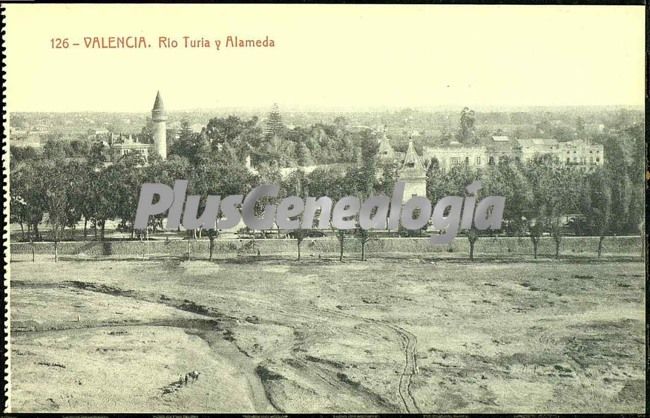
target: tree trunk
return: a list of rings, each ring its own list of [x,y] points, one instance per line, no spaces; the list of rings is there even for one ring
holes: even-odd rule
[[[209,260],[212,261],[213,256],[214,242],[214,238],[212,237],[210,237],[209,242]]]
[[[534,258],[535,259],[537,259],[537,248],[538,244],[536,240],[534,241],[533,242]]]
[[[187,258],[189,262],[191,259],[191,242],[189,238],[188,237],[187,246]]]
[[[33,241],[31,243],[32,262],[34,263],[35,261],[35,249]]]
[[[21,220],[19,223],[20,224],[21,232],[21,240],[24,241],[25,241],[25,235],[23,223]]]
[[[470,243],[470,260],[473,261],[474,259],[474,246],[475,242],[470,240],[469,245]]]
[[[556,259],[559,258],[560,246],[560,241],[561,240],[557,239],[555,241],[555,255]]]
[[[600,236],[599,239],[598,248],[597,255],[598,253],[598,258],[600,258],[602,253],[602,245],[605,238],[604,236]]]
[[[105,220],[103,220],[101,221],[101,225],[100,240],[103,241],[104,241],[105,235]]]
[[[54,244],[54,262],[56,263],[58,260],[58,242],[55,237]]]
[[[301,242],[299,241],[297,245],[298,251],[298,261],[300,261],[301,257]]]
[[[365,247],[366,243],[362,241],[361,256],[361,261],[365,261]]]
[[[84,217],[84,222],[83,235],[85,241],[87,237],[87,223],[88,221],[86,217]]]

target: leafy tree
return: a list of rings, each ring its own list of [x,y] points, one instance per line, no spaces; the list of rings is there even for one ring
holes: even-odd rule
[[[524,167],[518,162],[514,162],[507,164],[499,164],[488,167],[482,175],[482,193],[485,195],[491,195],[504,196],[507,202],[505,206],[503,215],[506,227],[506,231],[511,235],[522,235],[526,228],[525,223],[522,218],[529,215],[529,211],[533,204],[533,193],[531,185],[526,175]]]
[[[27,223],[28,217],[28,206],[22,195],[23,191],[21,189],[22,183],[14,180],[10,182],[10,206],[11,210],[10,219],[10,223],[19,223],[21,230],[21,239],[25,242],[25,237],[24,224]]]
[[[25,162],[20,168],[12,172],[10,185],[11,201],[18,204],[18,216],[23,219],[27,224],[30,241],[41,239],[38,226],[47,211],[47,202],[45,198],[45,191],[47,187],[45,183],[47,176],[42,173],[47,170],[48,162],[45,160],[31,160]]]
[[[87,159],[88,164],[94,167],[98,167],[109,160],[109,149],[101,141],[97,141],[92,143]]]
[[[87,197],[85,194],[86,187],[86,181],[89,174],[89,170],[87,164],[74,160],[65,164],[65,174],[67,177],[67,190],[66,197],[68,204],[65,226],[70,228],[72,237],[78,223],[84,215]]]
[[[194,187],[194,183],[190,180],[192,176],[191,166],[187,158],[175,155],[171,155],[168,159],[164,161],[158,158],[149,159],[149,165],[143,171],[141,182],[160,183],[173,187],[176,179],[187,179],[190,183],[189,187]],[[163,213],[150,217],[147,230],[144,231],[146,236],[149,228],[155,232],[158,228],[162,228],[162,222],[166,215]]]
[[[95,226],[95,238],[97,234],[97,227],[99,227],[100,235],[100,240],[104,241],[105,235],[105,227],[106,221],[115,218],[117,211],[117,203],[113,197],[112,193],[113,189],[121,180],[118,171],[114,168],[110,166],[93,174],[89,185],[88,196],[92,202],[93,222]]]
[[[602,253],[602,245],[606,235],[609,231],[611,224],[612,191],[611,188],[611,178],[606,169],[599,169],[587,178],[584,187],[582,206],[583,213],[586,215],[586,220],[590,233],[599,236],[598,250],[597,251],[599,258]]]
[[[313,161],[310,150],[303,141],[296,146],[296,157],[298,165],[305,166],[312,165]]]
[[[390,161],[392,162],[389,162],[382,163],[378,166],[378,170],[382,173],[379,182],[378,187],[380,191],[387,195],[391,195],[399,176],[398,171],[398,163]]]
[[[43,155],[45,159],[53,161],[58,161],[62,160],[67,156],[65,144],[59,140],[53,140],[51,139],[46,142],[43,147]]]
[[[531,185],[532,195],[528,217],[530,221],[535,223],[535,230],[530,230],[531,234],[538,231],[540,235],[548,228],[555,243],[555,254],[558,258],[563,234],[563,227],[562,218],[564,214],[573,213],[579,210],[582,181],[580,172],[566,167],[561,168],[550,165],[548,161],[538,160],[527,164],[527,173],[528,180]],[[533,234],[530,239],[534,239]]]
[[[206,127],[205,133],[212,146],[213,151],[219,151],[220,148],[226,145],[230,146],[237,156],[241,161],[251,150],[259,147],[261,143],[261,132],[258,126],[258,120],[255,116],[249,120],[245,121],[236,116],[232,115],[225,118],[214,118],[209,121]]]
[[[39,152],[35,148],[29,147],[18,147],[14,146],[10,148],[10,152],[11,160],[12,164],[19,163],[25,161],[34,160],[39,158]]]
[[[473,142],[475,133],[474,131],[475,117],[475,112],[467,107],[464,107],[461,113],[459,130],[457,136],[459,142],[465,143],[469,143]]]
[[[81,140],[77,139],[70,142],[70,147],[72,155],[76,157],[86,157],[90,153],[91,143],[86,140]]]
[[[181,123],[181,127],[178,140],[173,143],[170,148],[170,155],[172,154],[185,158],[193,165],[206,164],[210,159],[210,153],[211,149],[207,135],[205,132],[199,134],[192,132],[188,121],[184,119]]]
[[[267,118],[266,125],[266,130],[265,134],[267,138],[275,136],[281,136],[283,132],[284,127],[280,113],[277,103],[273,104],[272,108]]]
[[[363,197],[367,197],[373,192],[375,188],[377,169],[377,156],[379,148],[379,144],[375,136],[365,129],[361,134],[361,139],[360,143],[361,151],[361,168],[357,191],[363,194]]]
[[[622,136],[615,135],[609,138],[604,146],[604,152],[607,157],[605,164],[613,182],[612,187],[612,213],[617,213],[616,217],[612,219],[612,231],[616,233],[625,233],[628,229],[632,196],[635,191],[629,175],[629,167],[634,164],[633,161],[632,150],[625,143]]]
[[[120,178],[120,182],[114,185],[112,192],[115,203],[115,216],[122,219],[124,224],[129,226],[131,233],[131,238],[134,238],[134,230],[133,226],[135,219],[139,197],[139,191],[143,182],[142,167],[144,163],[144,160],[139,154],[128,154],[110,168],[114,171],[114,179]]]
[[[52,237],[54,244],[54,252],[55,262],[58,262],[58,244],[62,237],[63,231],[69,220],[70,213],[72,212],[72,203],[69,199],[70,185],[71,187],[70,177],[71,171],[69,166],[56,161],[47,161],[41,174],[45,176],[44,183],[44,197],[52,231]]]

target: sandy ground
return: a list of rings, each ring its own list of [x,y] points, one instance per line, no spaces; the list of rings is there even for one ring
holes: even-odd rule
[[[138,261],[66,261],[14,262],[11,267],[11,403],[13,411],[75,412],[90,411],[159,412],[174,411],[199,412],[645,412],[644,265],[641,261],[543,260],[521,262],[376,259],[365,262],[258,260],[238,263],[166,260]],[[201,373],[198,380],[178,385],[179,377],[195,369]]]

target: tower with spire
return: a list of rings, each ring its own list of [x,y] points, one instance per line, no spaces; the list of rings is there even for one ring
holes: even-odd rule
[[[382,137],[379,142],[378,154],[380,161],[387,161],[392,162],[395,158],[395,152],[385,132],[384,131]]]
[[[421,158],[417,153],[415,149],[412,141],[409,141],[408,149],[407,149],[403,164],[399,172],[399,180],[405,183],[404,197],[403,195],[404,203],[414,196],[419,196],[426,197],[426,168]]]
[[[163,160],[165,160],[167,156],[166,127],[167,116],[161,96],[160,92],[158,90],[152,110],[153,132],[154,149]]]

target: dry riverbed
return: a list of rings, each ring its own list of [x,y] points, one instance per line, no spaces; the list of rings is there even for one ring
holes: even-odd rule
[[[73,412],[92,411],[155,412],[178,411],[201,412],[645,412],[644,340],[644,264],[640,261],[533,260],[515,263],[377,259],[366,262],[259,260],[245,263],[165,260],[144,261],[82,260],[15,262],[11,266],[11,405],[13,411]],[[195,370],[201,372],[199,379],[178,383],[185,374]]]

